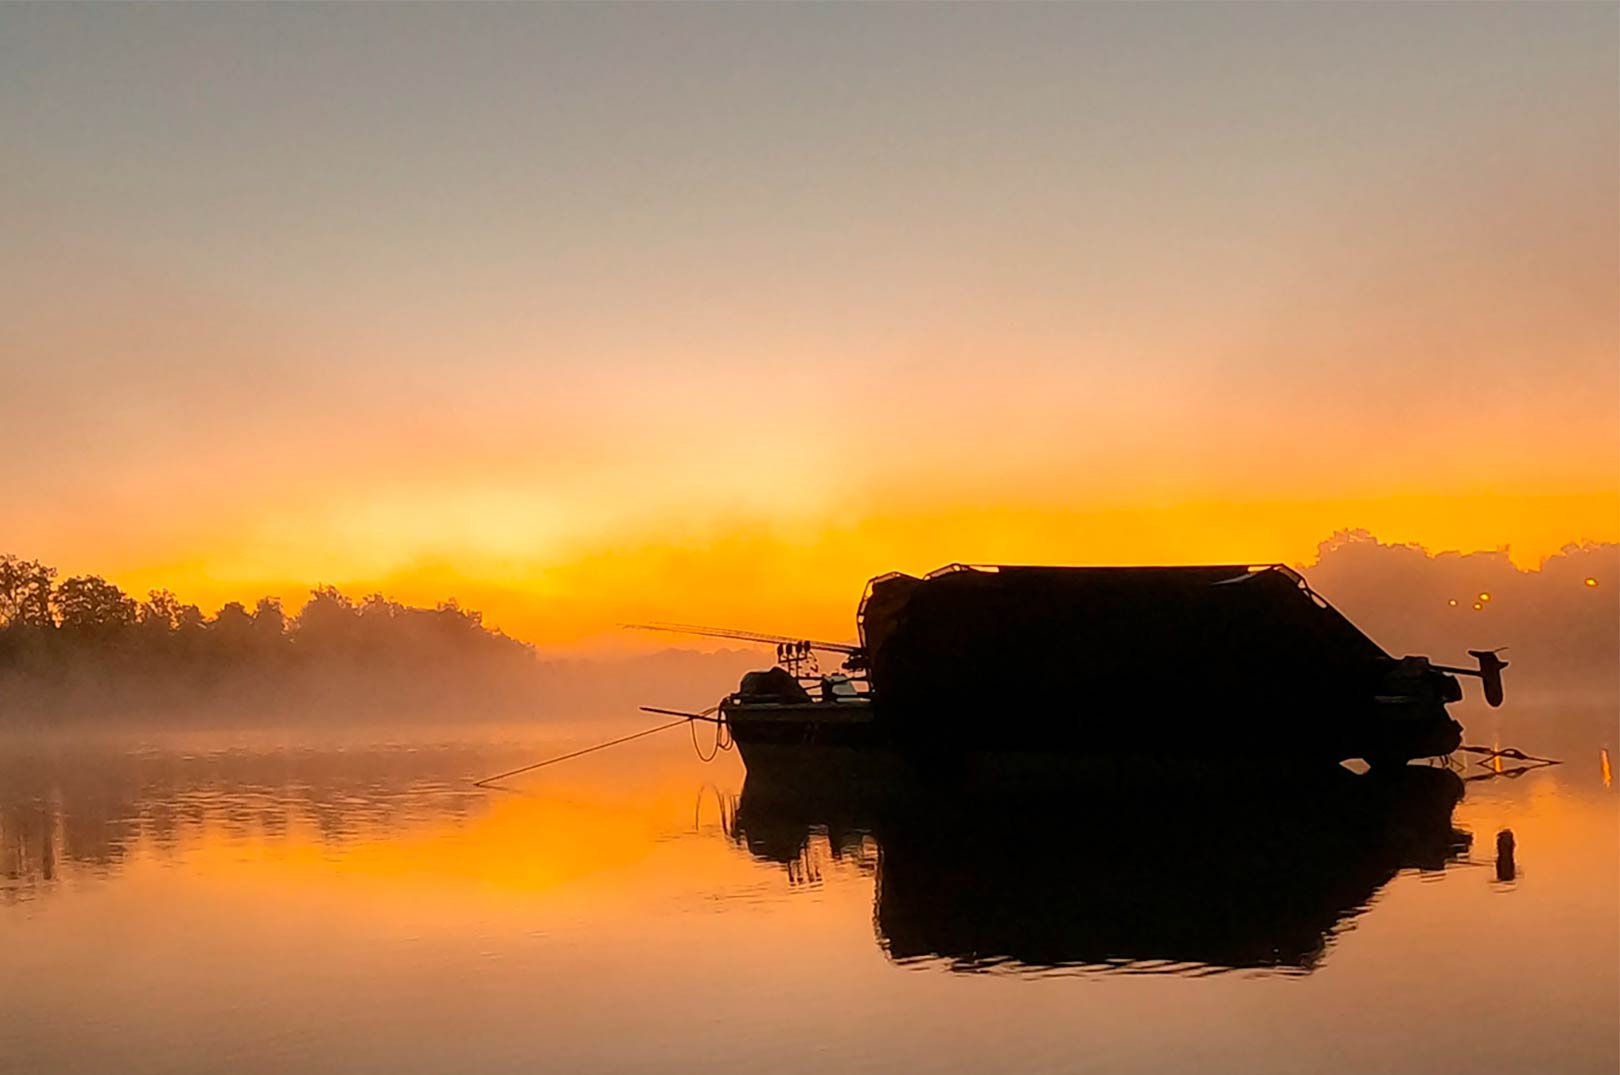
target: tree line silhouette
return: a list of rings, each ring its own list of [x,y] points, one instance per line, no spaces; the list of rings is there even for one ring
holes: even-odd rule
[[[375,593],[356,599],[333,586],[317,586],[301,609],[289,614],[278,597],[260,597],[251,609],[241,602],[228,602],[212,616],[161,588],[138,600],[99,575],[61,577],[53,566],[7,553],[0,556],[0,683],[14,695],[25,688],[77,689],[82,696],[87,685],[150,693],[256,680],[294,691],[318,678],[328,685],[348,677],[374,694],[398,696],[404,689],[433,688],[499,678],[509,683],[532,673],[537,663],[532,647],[483,624],[482,615],[448,600],[432,608],[410,607]]]

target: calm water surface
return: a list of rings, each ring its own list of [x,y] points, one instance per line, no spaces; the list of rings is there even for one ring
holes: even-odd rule
[[[1559,742],[1565,766],[1466,782],[1433,769],[1398,787],[1354,783],[1283,802],[1248,796],[1238,804],[1162,775],[1128,774],[1107,790],[1036,802],[992,794],[898,806],[745,784],[735,753],[703,765],[680,730],[480,790],[472,779],[637,727],[621,719],[530,727],[367,734],[106,734],[0,740],[0,1072],[567,1071],[1329,1071],[1614,1072],[1620,1062],[1620,888],[1616,791],[1596,739]],[[1512,831],[1512,863],[1498,852],[1501,831]]]

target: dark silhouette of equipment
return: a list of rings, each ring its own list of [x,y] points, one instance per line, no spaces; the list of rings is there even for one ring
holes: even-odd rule
[[[815,654],[819,652],[838,654],[844,658],[842,665],[848,671],[863,671],[866,666],[863,647],[855,644],[806,639],[792,636],[719,627],[673,623],[624,623],[620,628],[719,638],[774,645],[778,663],[795,675],[813,674]]]
[[[1500,659],[1498,655],[1505,647],[1494,650],[1468,650],[1469,655],[1477,659],[1478,665],[1477,669],[1469,669],[1438,665],[1432,666],[1438,671],[1452,674],[1475,677],[1481,680],[1487,703],[1493,707],[1499,707],[1504,701],[1504,691],[1502,670],[1508,667],[1510,663]]]

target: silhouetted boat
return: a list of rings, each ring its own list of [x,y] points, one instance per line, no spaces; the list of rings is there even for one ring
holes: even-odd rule
[[[1282,565],[1121,568],[970,566],[957,564],[920,578],[890,573],[869,582],[858,612],[858,645],[681,625],[653,627],[776,644],[778,667],[750,674],[718,707],[749,767],[793,762],[809,748],[855,753],[868,767],[878,756],[933,763],[992,753],[1026,766],[1031,758],[1143,755],[1194,758],[1285,758],[1335,762],[1356,757],[1378,766],[1451,753],[1461,744],[1461,729],[1445,708],[1463,696],[1455,675],[1479,676],[1492,706],[1502,701],[1501,660],[1491,651],[1473,651],[1475,670],[1435,665],[1425,657],[1392,657],[1311,589],[1299,574]],[[816,654],[841,655],[844,671],[823,675]]]
[[[1119,774],[1072,786],[1063,795],[963,795],[960,790],[923,786],[869,795],[835,784],[783,786],[750,770],[732,824],[732,836],[757,858],[783,863],[798,876],[815,875],[817,855],[854,856],[876,869],[874,927],[883,949],[896,961],[943,960],[956,969],[1080,967],[1134,972],[1201,973],[1241,967],[1301,973],[1316,967],[1333,939],[1401,869],[1439,870],[1470,848],[1471,837],[1450,824],[1464,784],[1448,769],[1405,767],[1359,775],[1342,768],[1268,781],[1222,779],[1154,780]]]

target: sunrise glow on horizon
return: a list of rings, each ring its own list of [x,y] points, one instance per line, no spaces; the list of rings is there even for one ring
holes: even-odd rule
[[[612,648],[616,622],[668,618],[844,638],[866,577],[958,561],[1086,563],[1311,562],[1318,542],[1347,527],[1437,551],[1501,548],[1528,569],[1569,542],[1620,542],[1620,371],[1617,362],[1620,17],[1612,5],[836,7],[289,7],[9,7],[0,12],[0,136],[8,148],[3,370],[0,550],[106,576],[136,594],[164,586],[208,608],[269,593],[296,605],[316,582],[428,604],[453,595],[513,635],[561,650]]]

